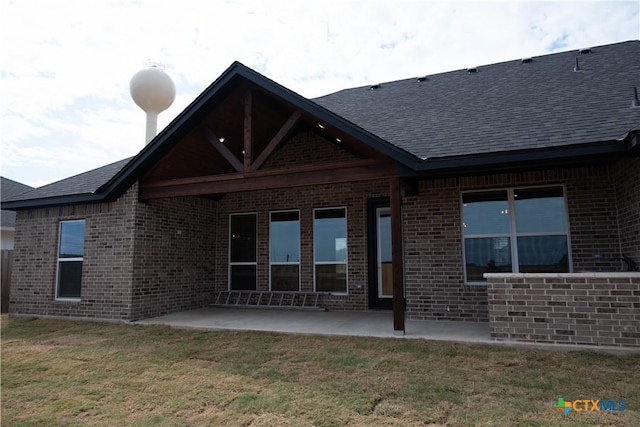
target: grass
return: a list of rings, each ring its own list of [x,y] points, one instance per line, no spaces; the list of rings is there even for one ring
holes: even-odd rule
[[[640,424],[640,355],[622,357],[589,352],[559,352],[478,345],[467,345],[416,340],[306,336],[251,332],[179,330],[163,327],[42,319],[2,317],[1,343],[2,426],[111,426],[115,425],[154,426],[226,425],[247,426],[371,426],[587,426],[592,425],[631,426]],[[560,396],[566,399],[626,399],[628,409],[623,412],[570,412],[566,417],[552,408]]]

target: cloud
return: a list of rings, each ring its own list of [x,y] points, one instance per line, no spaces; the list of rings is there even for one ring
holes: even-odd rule
[[[3,3],[0,83],[1,95],[2,174],[31,185],[40,185],[136,154],[144,145],[144,115],[129,98],[128,85],[131,76],[149,60],[159,62],[176,82],[178,97],[171,108],[159,116],[159,129],[163,128],[236,59],[306,97],[315,97],[345,88],[430,74],[547,53],[639,38],[639,5],[638,1],[609,2],[539,2],[317,1],[266,2],[250,1],[91,1],[10,1]]]

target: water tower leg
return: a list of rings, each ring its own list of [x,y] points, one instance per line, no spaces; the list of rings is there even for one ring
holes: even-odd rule
[[[156,136],[157,126],[157,120],[158,114],[156,113],[148,112],[146,119],[146,138],[145,143],[148,144]]]

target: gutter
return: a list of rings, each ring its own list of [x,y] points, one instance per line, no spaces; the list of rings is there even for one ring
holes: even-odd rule
[[[88,204],[112,201],[108,198],[109,194],[99,193],[89,193],[87,194],[78,194],[34,199],[10,201],[2,203],[2,209],[9,210],[18,210],[40,208],[55,207],[80,204]],[[111,197],[114,199],[117,197]]]
[[[629,133],[621,140],[612,140],[558,147],[554,148],[544,148],[506,152],[499,152],[460,157],[426,159],[416,166],[414,176],[419,177],[425,177],[435,175],[444,175],[467,174],[480,171],[486,173],[489,168],[497,168],[493,170],[521,170],[544,166],[564,166],[583,163],[594,160],[600,162],[617,159],[627,155],[631,157],[640,155],[640,132]]]

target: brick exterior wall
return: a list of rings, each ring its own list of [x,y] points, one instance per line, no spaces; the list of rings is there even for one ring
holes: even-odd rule
[[[143,204],[137,202],[137,184],[115,202],[108,203],[19,211],[10,306],[11,313],[127,320],[134,320],[204,306],[211,301],[214,260],[215,202],[194,198],[162,200]],[[85,244],[81,296],[80,301],[55,301],[59,221],[85,218]]]
[[[618,220],[620,231],[620,253],[630,257],[633,260],[640,265],[640,158],[636,157],[622,160],[616,165],[615,176],[615,180]]]
[[[576,169],[580,173],[572,176],[566,181],[567,201],[572,248],[573,272],[592,271],[611,271],[619,266],[611,263],[610,259],[618,254],[619,248],[619,234],[616,210],[616,199],[612,166],[607,165],[599,167]]]
[[[294,135],[285,143],[280,146],[268,159],[260,170],[265,170],[284,169],[299,166],[311,165],[326,162],[336,162],[352,160],[356,157],[344,149],[340,145],[323,138],[312,132],[303,132]]]
[[[418,196],[403,197],[405,277],[407,317],[411,319],[434,319],[488,321],[486,286],[464,286],[460,210],[461,191],[504,187],[561,184],[566,186],[574,270],[611,270],[609,259],[616,254],[619,246],[616,217],[611,214],[611,206],[615,206],[615,197],[610,165],[595,167],[421,181]],[[268,291],[269,281],[269,211],[301,209],[301,291],[313,291],[312,224],[314,207],[347,206],[349,253],[349,296],[335,296],[325,299],[324,304],[331,309],[365,310],[368,306],[366,199],[388,195],[388,182],[346,184],[229,194],[220,202],[218,216],[216,290],[228,290],[228,226],[230,213],[258,213],[258,289]],[[264,169],[274,169],[293,165],[348,160],[352,155],[310,133],[297,135],[270,158]]]
[[[602,346],[619,346],[640,347],[640,273],[585,273],[581,274],[522,274],[506,275],[488,274],[489,324],[492,339],[530,342]]]
[[[321,302],[323,307],[342,310],[364,310],[368,309],[367,218],[367,195],[385,195],[388,191],[388,183],[384,181],[373,181],[348,184],[337,184],[243,193],[229,194],[219,203],[216,256],[216,290],[227,290],[229,281],[228,273],[229,251],[229,214],[257,212],[257,290],[269,291],[269,230],[270,212],[280,210],[300,210],[300,271],[301,291],[314,292],[313,273],[314,269],[313,248],[313,208],[346,207],[347,222],[348,266],[348,295],[323,296]]]
[[[461,191],[489,188],[498,188],[520,186],[553,185],[564,185],[566,190],[566,199],[569,221],[569,228],[573,266],[573,271],[610,271],[616,268],[617,264],[613,264],[608,260],[617,254],[619,249],[619,239],[618,226],[615,209],[615,191],[613,183],[613,165],[525,172],[521,173],[495,175],[480,177],[469,177],[461,179],[460,185]]]
[[[466,320],[475,321],[487,319],[485,287],[464,287],[460,210],[460,182],[456,180],[433,180],[420,182],[419,196],[405,197],[403,202],[405,279],[407,310],[407,317],[411,319],[427,319]]]
[[[127,319],[131,309],[132,278],[134,266],[134,246],[133,235],[137,198],[137,188],[132,188],[113,203],[70,206],[56,208],[36,209],[17,212],[13,271],[10,298],[10,313],[113,319]],[[55,301],[59,230],[60,220],[86,219],[81,301]]]
[[[462,191],[541,185],[565,185],[574,271],[591,270],[610,270],[618,266],[608,260],[617,254],[619,246],[618,227],[615,211],[615,195],[611,165],[603,166],[500,174],[420,181],[419,196],[404,197],[405,267],[408,318],[417,319],[435,319],[484,321],[488,320],[486,287],[482,286],[464,286],[460,195]]]
[[[157,316],[173,312],[203,307],[211,303],[213,292],[215,232],[216,228],[216,211],[215,202],[206,199],[189,197],[158,200],[138,204],[135,222],[135,245],[131,320]]]
[[[203,306],[212,301],[212,291],[228,289],[229,214],[257,212],[258,230],[258,289],[267,291],[269,286],[269,212],[277,210],[299,210],[301,224],[301,291],[313,291],[313,208],[346,207],[348,235],[348,294],[324,297],[323,304],[330,309],[368,310],[368,252],[367,205],[368,198],[389,197],[389,183],[385,180],[227,194],[218,202],[197,198],[178,198],[138,203],[136,185],[113,203],[18,211],[14,276],[10,310],[15,313],[91,317],[132,320]],[[488,321],[487,287],[464,285],[460,195],[462,191],[538,185],[563,184],[566,190],[574,271],[598,271],[621,267],[608,261],[622,251],[632,256],[638,252],[638,159],[630,159],[615,165],[427,180],[420,181],[418,195],[403,196],[404,258],[407,318]],[[87,219],[82,296],[81,302],[55,301],[55,286],[58,222],[62,219]],[[354,159],[353,154],[313,133],[296,134],[270,157],[263,170]]]
[[[215,287],[217,291],[228,290],[229,282],[229,215],[236,213],[257,213],[257,290],[269,291],[269,240],[270,212],[282,210],[300,210],[300,290],[314,292],[313,225],[313,212],[314,208],[346,207],[347,215],[348,268],[347,295],[328,295],[321,298],[322,307],[340,310],[368,310],[367,217],[367,198],[389,196],[389,183],[384,180],[373,181],[301,187],[283,189],[227,194],[218,204],[216,243],[216,264]],[[290,167],[296,165],[351,160],[354,156],[312,133],[297,134],[269,158],[263,169],[274,169]]]

